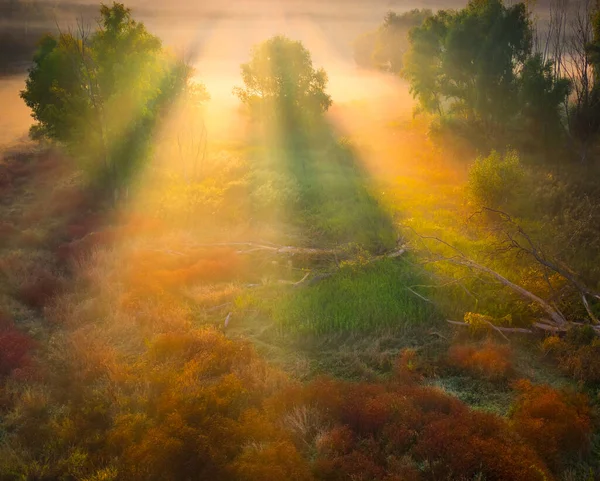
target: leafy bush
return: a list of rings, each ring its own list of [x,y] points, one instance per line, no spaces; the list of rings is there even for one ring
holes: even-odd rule
[[[488,157],[479,157],[471,167],[469,171],[468,192],[475,203],[482,206],[493,208],[501,208],[506,206],[514,197],[519,190],[524,174],[517,151],[508,151],[503,155],[494,150]]]

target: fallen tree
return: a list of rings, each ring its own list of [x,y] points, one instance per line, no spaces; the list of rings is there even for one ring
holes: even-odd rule
[[[589,304],[588,297],[600,300],[600,294],[587,286],[571,269],[545,254],[542,249],[533,242],[531,238],[507,213],[493,209],[485,208],[482,210],[498,214],[503,222],[509,225],[512,229],[502,231],[508,243],[508,248],[531,256],[543,269],[547,269],[557,274],[567,281],[570,286],[578,292],[589,317],[589,321],[571,320],[557,307],[550,302],[487,266],[480,263],[467,256],[454,246],[436,236],[426,236],[416,233],[419,238],[432,240],[450,248],[455,255],[449,256],[437,255],[428,250],[433,262],[445,262],[463,267],[480,273],[511,290],[520,297],[536,305],[548,315],[549,319],[540,319],[532,323],[530,328],[516,328],[500,326],[487,322],[490,328],[500,333],[525,333],[530,334],[539,331],[558,333],[563,333],[574,327],[592,324],[595,333],[600,335],[600,325]],[[449,324],[469,327],[468,323],[448,320]]]

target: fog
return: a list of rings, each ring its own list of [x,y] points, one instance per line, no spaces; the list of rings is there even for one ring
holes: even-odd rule
[[[376,102],[393,94],[397,82],[384,75],[357,71],[352,58],[352,42],[358,35],[376,27],[389,9],[400,12],[415,8],[443,8],[463,6],[463,2],[457,3],[423,0],[418,2],[380,0],[366,1],[305,1],[289,0],[284,2],[273,0],[206,1],[199,3],[180,0],[165,2],[134,0],[125,3],[133,10],[135,18],[141,21],[168,46],[179,55],[183,55],[195,66],[197,78],[205,84],[212,98],[209,108],[221,111],[235,108],[236,100],[232,94],[233,87],[240,83],[240,64],[248,59],[250,50],[253,45],[275,34],[284,34],[291,38],[301,40],[311,52],[316,66],[325,68],[330,78],[329,89],[336,104],[368,98]],[[0,31],[27,31],[29,36],[38,36],[46,30],[55,31],[57,25],[63,30],[75,25],[78,20],[93,25],[98,6],[97,2],[82,2],[41,1],[34,9],[25,10],[10,18],[5,14],[0,25]],[[27,109],[17,95],[23,87],[26,65],[24,58],[18,65],[18,71],[0,78],[0,102],[3,112],[1,122],[0,144],[7,144],[25,136],[30,122]]]

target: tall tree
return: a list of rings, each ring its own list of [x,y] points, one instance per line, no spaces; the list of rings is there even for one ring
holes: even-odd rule
[[[403,58],[409,47],[408,35],[411,28],[421,25],[425,19],[434,15],[430,9],[415,9],[399,14],[391,11],[386,14],[383,22],[376,30],[363,34],[354,41],[354,59],[358,66],[365,68],[375,68],[397,74],[401,72],[403,65]]]
[[[522,3],[506,6],[499,0],[471,0],[465,9],[457,11],[441,11],[410,32],[410,49],[405,58],[404,76],[411,82],[411,90],[423,110],[440,114],[448,113],[462,117],[482,127],[484,132],[493,135],[510,127],[532,127],[536,135],[540,132],[546,134],[560,126],[559,107],[569,93],[569,82],[557,78],[554,74],[551,60],[545,60],[533,52],[533,30],[526,5]]]
[[[517,101],[517,71],[523,64],[531,52],[532,38],[528,15],[524,4],[520,3],[507,7],[499,0],[471,0],[466,8],[457,12],[443,11],[424,22],[423,26],[415,28],[410,35],[411,46],[404,72],[412,85],[413,93],[420,99],[425,110],[441,110],[445,108],[451,111],[460,112],[470,119],[475,119],[489,125],[506,120],[515,112]]]
[[[303,116],[320,115],[328,110],[332,103],[331,98],[325,91],[328,80],[326,72],[322,69],[314,69],[310,53],[301,42],[292,40],[284,36],[276,36],[252,48],[251,60],[241,66],[244,87],[236,87],[234,91],[241,101],[250,107],[253,112],[264,118],[274,117],[289,121],[297,120]]]
[[[115,3],[110,7],[102,5],[98,30],[91,32],[82,25],[78,25],[76,30],[43,37],[21,96],[32,110],[32,115],[37,122],[32,129],[32,135],[46,137],[63,144],[78,157],[109,178],[115,188],[124,183],[135,170],[137,164],[146,157],[154,128],[172,101],[189,87],[191,67],[169,56],[163,49],[159,38],[149,33],[143,24],[135,21],[123,4]]]

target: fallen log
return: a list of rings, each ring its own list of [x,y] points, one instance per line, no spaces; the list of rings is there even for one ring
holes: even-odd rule
[[[536,322],[532,323],[532,329],[524,328],[514,328],[497,326],[487,321],[491,329],[504,333],[512,333],[535,334],[535,330],[533,328],[540,330],[547,333],[566,333],[570,328],[584,326],[590,326],[596,334],[600,336],[600,326],[594,326],[589,324],[577,322],[568,322],[563,326],[557,326],[549,324],[545,322]],[[472,327],[472,325],[465,322],[446,320],[447,323],[462,327]]]
[[[531,329],[523,328],[513,328],[498,326],[492,325],[494,324],[487,322],[492,329],[502,333],[519,333],[532,334],[535,332]],[[472,327],[472,325],[465,322],[454,321],[450,320],[446,320],[447,323],[463,327]]]
[[[446,261],[478,270],[487,274],[496,279],[497,281],[513,290],[522,297],[539,305],[550,317],[557,326],[563,326],[567,324],[565,317],[560,312],[555,309],[547,302],[538,296],[518,285],[512,282],[497,272],[465,257],[448,259]]]

